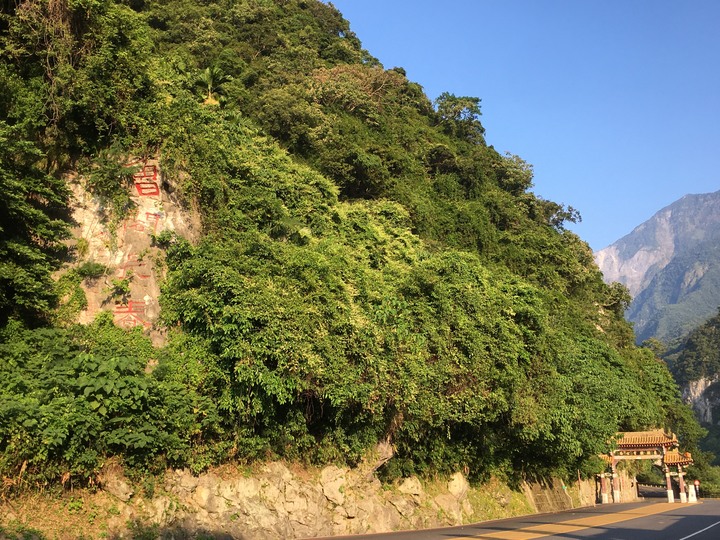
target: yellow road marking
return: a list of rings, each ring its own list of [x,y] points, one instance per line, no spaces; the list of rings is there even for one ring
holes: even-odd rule
[[[456,540],[532,540],[556,534],[564,534],[576,532],[583,529],[598,527],[642,517],[661,513],[678,508],[678,504],[668,503],[659,503],[610,514],[591,515],[582,518],[574,519],[557,523],[539,524],[512,531],[502,531],[483,533],[477,535],[457,537]]]

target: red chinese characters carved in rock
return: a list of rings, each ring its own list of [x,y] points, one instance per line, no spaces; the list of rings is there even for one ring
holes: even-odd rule
[[[119,304],[115,305],[113,312],[115,324],[120,327],[127,328],[132,328],[140,326],[147,328],[151,327],[152,323],[144,319],[145,311],[145,302],[129,300],[127,304]]]
[[[139,212],[135,218],[135,219],[125,221],[123,225],[125,231],[145,232],[149,234],[156,234],[158,226],[163,216],[163,214],[159,212],[145,212],[143,218]]]
[[[133,276],[143,280],[151,278],[151,270],[146,261],[139,259],[138,254],[129,254],[126,261],[118,267],[117,274],[118,278],[123,279],[127,277],[129,271],[131,271]]]
[[[160,191],[157,176],[157,167],[154,165],[143,165],[140,171],[134,174],[133,177],[134,185],[137,191],[138,195],[142,197],[147,196],[160,196]]]

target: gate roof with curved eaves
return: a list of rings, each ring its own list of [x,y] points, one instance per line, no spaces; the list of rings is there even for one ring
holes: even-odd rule
[[[668,434],[662,429],[637,432],[621,432],[617,434],[616,444],[617,448],[610,452],[609,456],[604,456],[604,460],[610,464],[614,464],[618,461],[635,460],[650,460],[659,461],[658,465],[669,466],[690,466],[693,462],[690,452],[680,453],[677,449],[679,443],[675,434]]]

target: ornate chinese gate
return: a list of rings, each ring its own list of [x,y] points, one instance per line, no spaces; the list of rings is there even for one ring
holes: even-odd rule
[[[617,440],[617,449],[602,457],[609,467],[597,476],[600,480],[601,490],[601,502],[605,504],[610,502],[610,496],[608,488],[608,480],[612,481],[612,502],[620,502],[620,487],[617,472],[617,465],[619,461],[636,460],[652,460],[665,472],[668,502],[674,502],[674,496],[671,477],[677,475],[680,489],[680,502],[697,502],[694,485],[686,486],[684,480],[685,473],[683,468],[693,463],[690,453],[686,452],[682,454],[677,450],[679,443],[674,433],[669,435],[663,430],[653,430],[638,432],[619,432]]]

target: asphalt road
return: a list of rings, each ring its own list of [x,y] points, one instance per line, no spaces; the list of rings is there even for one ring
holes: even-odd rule
[[[707,499],[695,504],[668,503],[656,501],[599,506],[558,513],[535,515],[450,528],[356,536],[333,537],[333,540],[349,539],[388,540],[564,540],[572,539],[615,540],[720,540],[720,500]]]

